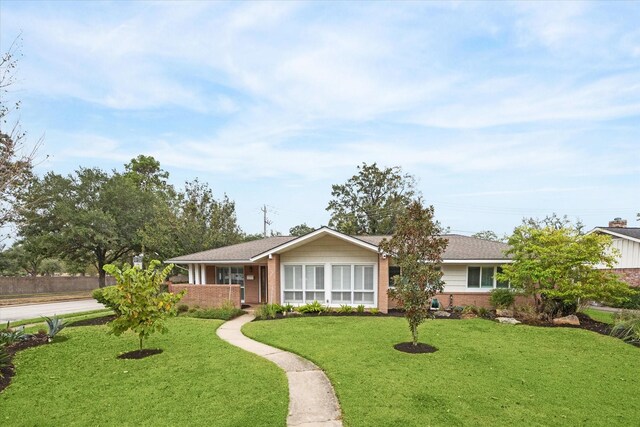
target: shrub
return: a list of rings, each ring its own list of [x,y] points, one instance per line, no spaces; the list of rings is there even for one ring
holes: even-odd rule
[[[478,307],[477,310],[477,315],[483,318],[489,319],[493,318],[493,313],[488,309],[484,307]]]
[[[44,316],[43,318],[45,319],[48,329],[47,336],[48,334],[49,339],[53,339],[66,325],[64,320],[54,315],[55,317],[51,318]]]
[[[220,307],[204,309],[189,310],[188,315],[190,317],[208,319],[230,320],[239,316],[245,313],[243,310],[234,307],[230,301],[225,301]]]
[[[466,307],[465,305],[461,312],[462,315],[473,314],[478,315],[479,313],[479,308],[473,305],[467,305]]]
[[[631,288],[632,292],[627,301],[619,303],[613,302],[609,302],[605,301],[607,305],[618,308],[629,309],[633,309],[637,310],[640,309],[640,289]]]
[[[112,292],[108,289],[115,288],[115,286],[108,286],[108,287],[97,289],[93,291],[92,296],[98,302],[102,304],[107,308],[113,310],[116,315],[121,315],[117,304],[113,303],[105,298],[105,293]]]
[[[370,312],[372,315],[376,315],[380,313],[380,310],[377,308],[372,308],[370,311]]]
[[[0,332],[0,345],[10,345],[16,342],[21,341],[28,339],[30,335],[24,332],[25,327],[21,326],[13,330],[9,329],[8,328]]]
[[[189,309],[188,305],[184,304],[181,304],[177,306],[177,313],[179,314],[183,314],[189,311]]]
[[[131,330],[138,335],[140,350],[143,345],[143,340],[155,332],[167,333],[167,329],[165,321],[167,317],[176,315],[176,305],[183,296],[184,291],[177,294],[160,292],[160,287],[173,267],[172,263],[161,270],[157,268],[162,264],[157,260],[152,260],[146,270],[126,264],[121,269],[114,265],[108,264],[104,266],[104,270],[116,279],[117,285],[104,288],[102,297],[116,308],[116,318],[109,324],[111,333],[118,336],[127,331]]]
[[[500,309],[504,309],[508,308],[514,304],[515,298],[515,294],[512,290],[508,289],[493,289],[490,293],[490,302],[493,307]]]
[[[301,313],[322,313],[327,311],[327,308],[322,305],[317,301],[313,301],[315,302],[311,303],[297,307],[296,311],[300,312]]]
[[[255,315],[257,319],[273,319],[277,317],[277,314],[282,312],[283,307],[277,304],[261,304],[255,311]]]
[[[282,312],[292,312],[294,310],[294,306],[288,303],[280,307],[282,310]]]
[[[616,315],[614,318],[614,326],[611,332],[611,335],[619,338],[627,342],[639,344],[640,342],[640,313],[624,310]]]
[[[365,311],[365,306],[361,304],[356,307],[356,312],[359,313],[364,313]]]
[[[338,308],[337,312],[345,314],[352,313],[353,309],[354,308],[349,305],[342,305]]]

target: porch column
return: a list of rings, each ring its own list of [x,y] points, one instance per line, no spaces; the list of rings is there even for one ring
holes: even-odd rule
[[[389,299],[388,295],[389,275],[389,256],[383,257],[383,254],[379,254],[378,267],[378,309],[383,313],[388,313],[388,305]]]
[[[194,284],[194,277],[193,264],[188,264],[188,283],[190,284]]]
[[[198,264],[194,264],[194,284],[199,285],[197,284],[201,284],[200,279],[200,268]]]
[[[201,284],[207,284],[206,272],[206,268],[205,264],[201,264],[200,269],[201,267],[201,275],[200,273],[201,279]]]
[[[274,254],[268,259],[267,268],[267,277],[268,275],[267,286],[268,302],[272,304],[275,303],[281,303],[280,294],[280,258],[279,254]]]

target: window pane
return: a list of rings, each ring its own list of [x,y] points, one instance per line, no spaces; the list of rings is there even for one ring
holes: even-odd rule
[[[287,290],[293,289],[293,266],[288,265],[284,267],[284,289]]]
[[[373,290],[374,288],[373,273],[373,266],[365,266],[364,269],[364,289],[369,290]]]
[[[285,302],[296,303],[301,303],[303,302],[302,298],[303,294],[302,292],[284,291],[284,300]]]
[[[352,288],[351,277],[351,267],[349,266],[342,266],[342,289],[345,290],[349,290]]]
[[[493,281],[494,267],[482,267],[482,275],[481,280],[482,278],[481,287],[484,288],[493,288]]]
[[[294,266],[294,289],[299,290],[303,289],[302,288],[302,266]]]
[[[351,302],[351,293],[349,292],[332,292],[331,295],[332,303],[345,303],[350,304]]]
[[[468,282],[467,286],[471,288],[478,288],[480,285],[480,267],[468,267]]]
[[[324,266],[316,266],[315,269],[315,289],[324,289]]]
[[[360,304],[358,303],[369,304],[373,304],[374,300],[374,296],[373,292],[354,292],[354,304]]]
[[[497,281],[496,286],[498,288],[509,288],[509,282]],[[502,267],[497,267],[497,271],[498,273],[502,273],[503,270]]]
[[[337,266],[332,266],[332,288],[335,290],[351,290],[351,266],[335,265]]]
[[[356,266],[358,265],[354,266],[354,289],[358,290],[362,290],[363,288],[364,275],[363,272],[363,266]]]
[[[314,301],[317,301],[321,303],[324,303],[324,292],[305,292],[305,297],[306,303],[310,303]]]
[[[315,279],[315,270],[314,266],[306,266],[305,269],[305,273],[306,289],[314,289]]]
[[[244,272],[243,267],[230,267],[231,277],[230,276],[231,282],[231,284],[238,284],[243,285],[244,283]]]

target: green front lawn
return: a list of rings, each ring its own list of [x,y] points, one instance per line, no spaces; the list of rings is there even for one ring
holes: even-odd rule
[[[614,322],[614,313],[610,312],[603,311],[592,308],[585,308],[581,311],[587,315],[594,320],[604,323],[613,324]]]
[[[0,425],[155,425],[276,426],[285,424],[288,404],[287,376],[271,362],[220,341],[214,331],[223,321],[185,318],[170,319],[168,335],[153,335],[145,344],[146,348],[162,348],[164,353],[140,360],[118,360],[117,354],[137,349],[137,338],[132,334],[117,338],[106,334],[106,326],[90,326],[64,329],[60,334],[63,339],[51,344],[22,351],[16,355],[17,374],[8,388],[0,394]]]
[[[411,340],[406,320],[399,318],[320,317],[255,322],[245,325],[244,332],[255,339],[299,354],[313,361],[326,371],[336,390],[347,426],[504,425],[569,425],[636,426],[640,416],[640,377],[639,373],[640,349],[613,338],[582,330],[504,325],[480,319],[427,321],[420,329],[420,340],[440,348],[434,354],[405,354],[392,349],[395,343]]]

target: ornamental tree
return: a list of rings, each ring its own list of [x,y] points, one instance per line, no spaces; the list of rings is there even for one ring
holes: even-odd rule
[[[104,288],[101,294],[110,307],[113,307],[117,317],[110,324],[110,333],[119,336],[126,331],[131,330],[138,335],[140,348],[143,349],[143,340],[155,332],[167,333],[166,318],[170,316],[176,315],[176,305],[184,295],[184,291],[177,294],[159,291],[161,286],[174,266],[169,264],[163,270],[159,270],[160,261],[152,260],[146,270],[136,267],[132,267],[127,264],[121,269],[112,264],[105,265],[104,270],[116,279],[116,285]]]
[[[626,301],[631,292],[628,286],[614,273],[605,269],[613,267],[619,253],[613,248],[610,236],[597,233],[581,234],[579,227],[568,225],[557,227],[550,226],[536,227],[525,223],[515,229],[508,241],[510,248],[505,253],[512,256],[513,263],[504,265],[501,273],[497,273],[498,280],[510,282],[512,287],[523,289],[525,293],[534,297],[537,311],[549,317],[575,312],[577,306],[588,301],[599,301],[613,303],[620,303]]]
[[[394,257],[401,271],[399,276],[394,277],[394,288],[390,289],[388,293],[390,297],[396,299],[403,308],[412,334],[413,345],[417,347],[418,339],[418,326],[429,316],[430,302],[431,298],[444,287],[440,265],[444,251],[448,243],[447,239],[440,237],[443,229],[438,222],[434,220],[434,210],[433,205],[425,208],[419,200],[410,203],[406,209],[398,218],[396,232],[390,240],[384,239],[380,245],[380,252]]]

